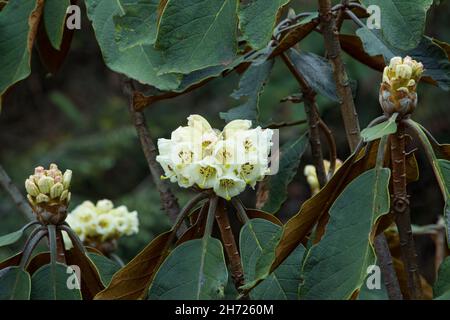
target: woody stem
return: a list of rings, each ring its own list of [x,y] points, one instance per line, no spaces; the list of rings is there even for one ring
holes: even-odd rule
[[[236,288],[237,289],[244,284],[244,275],[240,256],[233,232],[230,223],[226,208],[226,202],[222,199],[220,199],[218,205],[215,216],[219,229],[224,246],[228,259],[232,276],[232,279]]]
[[[401,120],[398,124],[398,129],[396,134],[391,135],[391,150],[392,164],[393,186],[393,198],[391,210],[394,215],[399,234],[402,258],[407,274],[407,283],[411,299],[422,299],[422,290],[420,282],[420,276],[418,271],[417,258],[411,226],[410,208],[407,190],[405,151],[405,125]]]

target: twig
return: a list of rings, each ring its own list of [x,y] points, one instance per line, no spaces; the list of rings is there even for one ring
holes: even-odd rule
[[[0,184],[4,189],[13,201],[16,206],[27,220],[35,220],[35,217],[32,211],[30,206],[27,201],[23,196],[19,189],[14,184],[2,166],[0,164]]]
[[[318,0],[319,4],[319,13],[324,40],[327,53],[333,68],[334,79],[336,83],[337,92],[340,99],[341,111],[347,138],[351,151],[354,151],[360,140],[360,132],[359,121],[353,99],[352,92],[349,81],[341,55],[341,50],[335,19],[331,10],[331,0]]]
[[[264,128],[269,129],[277,129],[285,127],[289,127],[303,124],[307,123],[307,120],[296,120],[298,121],[287,122],[283,122],[271,123],[265,126]]]
[[[215,215],[215,216],[219,229],[224,246],[229,262],[233,281],[237,290],[244,284],[244,275],[240,256],[233,232],[230,223],[227,213],[226,208],[226,204],[224,200],[220,199]]]
[[[399,233],[402,258],[407,274],[407,280],[409,292],[412,299],[422,299],[422,291],[417,262],[417,255],[415,249],[413,236],[411,228],[410,209],[406,186],[407,186],[406,174],[405,147],[405,124],[400,120],[396,134],[391,135],[391,145],[393,193],[392,211],[394,215]]]
[[[327,180],[330,180],[331,178],[334,174],[336,170],[337,154],[337,149],[335,141],[333,135],[331,131],[324,121],[320,118],[319,119],[319,127],[321,131],[324,135],[328,144],[329,153],[330,161],[330,166],[329,171],[327,176]]]
[[[384,233],[380,233],[379,235],[375,237],[374,244],[378,262],[383,276],[389,298],[391,300],[402,300],[403,298],[398,280],[393,264],[392,257],[390,253],[388,244]]]
[[[164,173],[161,167],[156,160],[157,152],[155,145],[152,139],[146,123],[144,112],[135,110],[133,102],[133,98],[134,86],[131,79],[126,80],[125,87],[130,100],[129,109],[135,127],[140,140],[143,151],[154,182],[158,191],[159,191],[162,205],[172,222],[175,222],[180,210],[177,198],[175,196],[172,192],[166,180],[162,180],[161,177]]]
[[[319,127],[319,121],[320,117],[318,113],[318,109],[315,97],[316,94],[296,68],[285,52],[283,53],[282,58],[287,67],[294,76],[298,82],[304,98],[304,105],[307,117],[309,130],[309,138],[313,160],[316,170],[320,187],[322,187],[326,184],[327,180],[326,174],[323,161],[323,156],[321,147]]]
[[[338,12],[338,14],[336,20],[336,29],[339,30],[340,30],[344,21],[346,14],[346,9],[350,1],[348,0],[342,0],[341,3],[342,6]]]

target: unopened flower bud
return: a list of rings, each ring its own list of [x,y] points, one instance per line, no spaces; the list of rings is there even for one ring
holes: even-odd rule
[[[392,58],[389,65],[384,70],[379,99],[381,105],[385,113],[389,116],[396,112],[403,116],[411,114],[414,110],[417,104],[417,99],[416,86],[422,75],[424,69],[422,63],[418,62],[407,56],[406,58],[396,57]]]
[[[316,190],[317,189],[320,187],[319,184],[317,177],[315,176],[309,175],[311,176],[307,176],[307,181],[310,186],[312,190]]]
[[[51,199],[46,195],[41,193],[36,196],[36,203],[40,204],[39,203],[47,202]]]
[[[312,165],[306,165],[304,169],[304,174],[306,177],[311,176],[315,176],[316,174],[316,168]]]
[[[54,182],[53,178],[45,176],[44,176],[40,178],[38,182],[38,186],[41,193],[45,194],[49,193],[51,188],[54,184]]]
[[[69,192],[68,190],[64,190],[61,194],[60,196],[60,200],[61,202],[67,199],[68,197]]]
[[[411,66],[404,64],[399,64],[401,65],[397,65],[395,69],[395,72],[398,78],[406,79],[410,79],[412,75],[412,70]]]
[[[26,179],[25,183],[25,187],[28,194],[31,196],[35,197],[40,193],[38,188],[35,183],[31,180],[30,179]]]
[[[60,197],[63,191],[64,191],[64,187],[62,183],[58,182],[53,185],[50,190],[50,197],[53,199]]]
[[[72,172],[71,170],[67,170],[64,172],[63,179],[63,185],[65,189],[68,189],[70,186],[71,181],[72,177]]]

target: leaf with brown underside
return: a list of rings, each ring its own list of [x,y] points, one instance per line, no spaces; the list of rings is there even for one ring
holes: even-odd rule
[[[272,214],[265,212],[261,210],[255,209],[246,209],[247,216],[251,219],[255,219],[258,218],[262,219],[267,220],[277,225],[282,226],[282,224],[280,220],[275,216]]]
[[[14,266],[18,266],[23,255],[23,252],[20,252],[0,262],[0,270],[4,269],[8,267]]]
[[[190,216],[194,219],[195,217],[195,222],[183,234],[177,242],[175,246],[177,246],[187,241],[200,238],[203,236],[206,223],[206,219],[209,206],[208,200],[202,207],[195,210]]]
[[[98,292],[104,289],[104,286],[102,282],[97,268],[93,262],[87,257],[85,253],[80,250],[75,246],[70,250],[65,250],[65,256],[67,265],[75,265],[79,266],[81,273],[81,292],[84,300],[92,300]]]
[[[50,253],[48,252],[42,252],[37,254],[31,259],[26,268],[26,271],[31,275],[32,275],[41,267],[50,263]]]
[[[125,266],[114,275],[109,286],[95,296],[95,300],[124,300],[143,299],[147,294],[148,288],[153,277],[157,270],[158,265],[162,258],[166,257],[168,253],[164,249],[173,231],[167,231],[157,237],[134,258]]]
[[[75,30],[66,28],[64,28],[60,48],[58,51],[52,45],[48,37],[44,24],[40,24],[37,34],[36,39],[36,46],[41,62],[48,71],[53,74],[56,74],[62,65],[66,58],[71,46],[73,35]],[[76,3],[76,1],[72,1],[72,5]]]
[[[320,192],[305,202],[298,213],[289,220],[285,225],[282,236],[276,249],[275,254],[275,258],[270,270],[272,271],[278,267],[301,242],[305,240],[306,236],[310,233],[315,224],[320,220],[324,213],[327,213],[334,201],[340,193],[351,180],[346,178],[350,175],[357,175],[356,167],[361,167],[361,160],[364,164],[364,158],[357,161],[358,155],[353,154],[342,166]]]

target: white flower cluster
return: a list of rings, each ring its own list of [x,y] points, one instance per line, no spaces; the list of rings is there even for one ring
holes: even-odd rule
[[[96,205],[90,201],[85,201],[74,209],[67,217],[66,221],[79,237],[81,241],[87,244],[103,242],[115,239],[125,235],[127,236],[138,233],[139,222],[136,211],[129,212],[126,206],[121,206],[114,208],[113,203],[109,200],[99,200]],[[70,240],[65,236],[66,247],[71,247]]]
[[[246,185],[255,186],[256,182],[262,180],[269,172],[269,156],[272,143],[273,130],[258,128],[251,129],[252,122],[248,120],[233,120],[225,126],[222,132],[211,127],[207,120],[198,115],[190,115],[188,119],[188,125],[177,128],[171,135],[171,139],[158,139],[159,154],[156,159],[164,169],[166,178],[173,182],[177,182],[182,187],[187,188],[195,185],[202,189],[213,189],[218,196],[228,200],[245,190]]]

